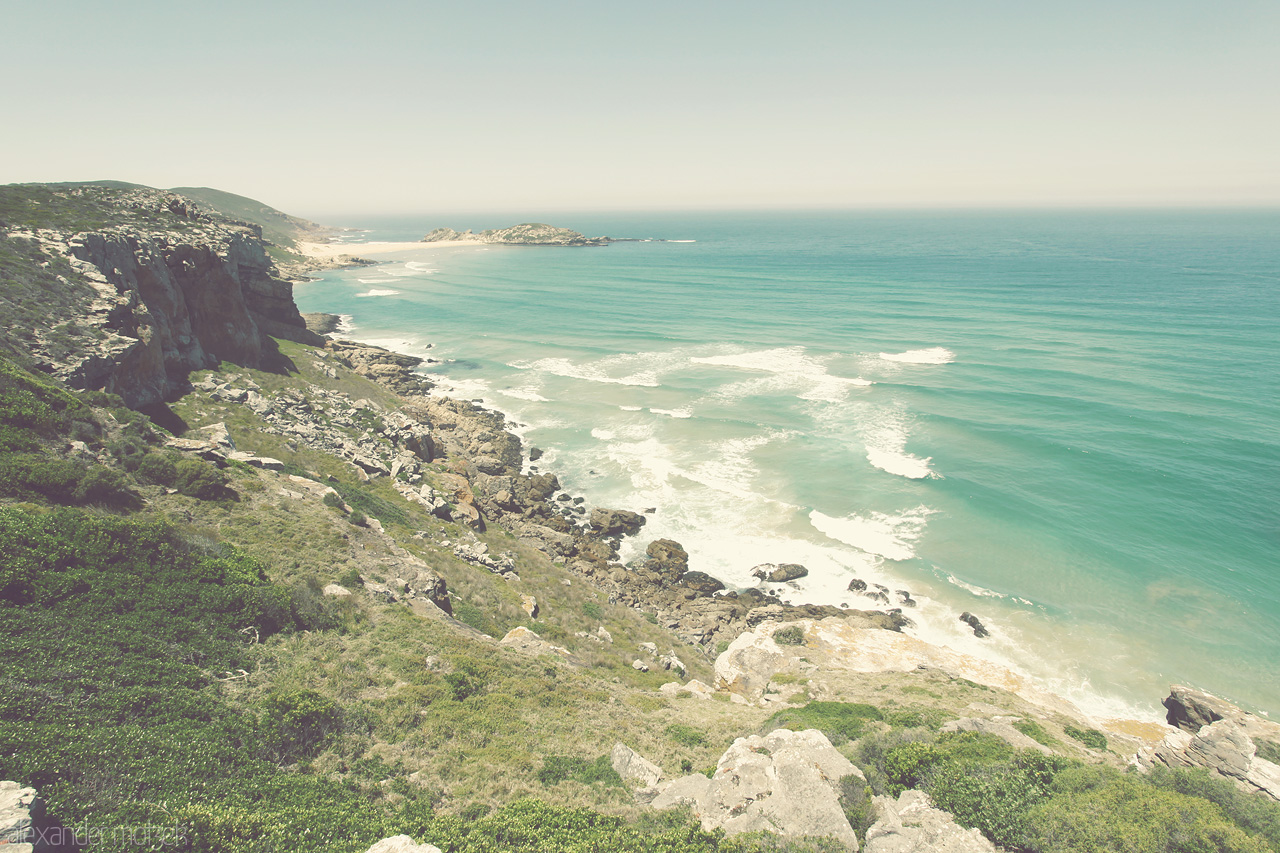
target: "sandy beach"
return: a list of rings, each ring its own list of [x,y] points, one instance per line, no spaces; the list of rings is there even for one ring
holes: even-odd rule
[[[330,243],[298,242],[297,247],[299,252],[311,258],[325,260],[346,256],[358,256],[388,254],[438,248],[449,248],[484,245],[480,240],[457,240],[432,242],[412,241],[399,242],[381,241],[361,243]]]

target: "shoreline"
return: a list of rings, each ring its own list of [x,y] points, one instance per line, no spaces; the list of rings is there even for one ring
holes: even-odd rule
[[[920,665],[941,668],[958,676],[987,683],[1014,692],[1035,704],[1060,710],[1064,706],[1073,709],[1073,716],[1119,734],[1151,730],[1144,727],[1165,724],[1159,711],[1161,696],[1151,696],[1149,709],[1096,691],[1087,683],[1065,691],[1050,678],[1036,674],[994,648],[988,656],[957,648],[921,629],[918,624],[908,624],[895,633],[908,639]],[[343,326],[325,334],[328,340],[353,342],[423,359],[424,363],[413,370],[416,375],[429,379],[435,387],[429,393],[430,398],[449,404],[467,404],[501,416],[504,422],[502,430],[520,441],[525,451],[524,473],[556,475],[536,465],[530,468],[528,452],[531,446],[517,418],[492,397],[457,396],[457,390],[449,387],[448,379],[438,383],[435,375],[424,369],[433,359],[427,354],[431,347],[413,347],[409,341],[382,336],[364,339],[359,330]],[[645,555],[643,533],[623,538],[621,550],[643,559]],[[869,608],[865,612],[888,614],[898,608]],[[947,605],[937,602],[934,607],[947,610],[946,616],[955,616]],[[817,604],[789,604],[788,607],[833,606]],[[746,587],[735,592],[759,592],[757,588]],[[588,506],[604,506],[595,501],[588,497]],[[345,320],[344,315],[326,315]],[[586,577],[587,581],[595,584],[594,578]],[[851,616],[854,610],[843,611]]]
[[[314,261],[333,261],[345,257],[354,257],[353,252],[357,250],[371,255],[400,253],[408,251],[437,248],[456,248],[491,245],[477,239],[429,242],[419,241],[377,241],[361,243],[320,243],[299,241],[296,245],[299,253]]]

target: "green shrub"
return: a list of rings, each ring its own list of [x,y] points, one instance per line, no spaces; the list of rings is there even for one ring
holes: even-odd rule
[[[1272,849],[1263,839],[1248,834],[1229,821],[1219,807],[1206,800],[1157,787],[1142,778],[1106,768],[1081,766],[1059,773],[1052,786],[1054,796],[1028,809],[1019,842],[1039,853],[1075,853],[1079,851],[1115,851],[1123,853],[1265,853]]]
[[[802,707],[787,709],[776,713],[765,722],[762,730],[769,731],[780,728],[799,730],[814,728],[822,731],[835,746],[860,738],[867,722],[882,720],[883,715],[878,708],[867,704],[835,702],[811,702]]]
[[[334,702],[311,690],[297,690],[270,694],[263,702],[264,718],[263,725],[272,757],[277,763],[286,764],[313,755],[338,732],[341,721],[340,710]]]
[[[349,523],[355,526],[363,527],[367,525],[367,518],[360,510],[353,510],[348,517]]]
[[[1275,850],[1280,851],[1280,804],[1259,793],[1248,793],[1240,790],[1234,783],[1214,775],[1204,768],[1174,770],[1158,765],[1145,777],[1153,785],[1185,795],[1199,798],[1213,803],[1235,824],[1248,833],[1266,838]]]
[[[1016,730],[1045,746],[1052,747],[1059,745],[1059,741],[1050,735],[1037,721],[1028,719],[1021,719],[1012,724]]]
[[[136,498],[129,489],[123,476],[117,472],[99,465],[90,465],[77,460],[50,458],[37,455],[12,455],[0,459],[0,494],[24,499],[43,498],[54,503],[66,505],[98,504],[123,508],[135,505]]]
[[[1108,749],[1108,742],[1104,733],[1095,729],[1082,729],[1069,725],[1064,728],[1065,734],[1092,749],[1103,750]]]
[[[183,495],[201,500],[218,500],[227,497],[229,493],[227,477],[213,464],[200,459],[182,458],[175,463],[175,474],[172,486]]]
[[[595,602],[587,601],[582,606],[582,612],[589,618],[595,620],[600,620],[603,616],[603,612],[601,606]]]
[[[792,624],[779,628],[774,631],[772,636],[774,641],[781,645],[803,645],[805,641],[805,635],[802,626]]]
[[[345,506],[339,495],[335,492],[330,491],[325,493],[322,499],[322,503],[327,506],[341,511],[345,511]]]
[[[550,755],[544,758],[543,765],[537,773],[537,780],[545,785],[554,785],[566,780],[572,780],[587,785],[599,782],[607,786],[623,787],[622,779],[612,767],[610,757],[605,755],[591,761],[575,756]]]
[[[143,482],[165,486],[173,486],[178,477],[177,461],[176,454],[150,452],[131,458],[126,467],[132,463],[132,470],[136,478]]]
[[[666,728],[666,734],[674,741],[683,746],[693,748],[704,746],[708,743],[705,734],[691,727],[678,723],[673,723]]]

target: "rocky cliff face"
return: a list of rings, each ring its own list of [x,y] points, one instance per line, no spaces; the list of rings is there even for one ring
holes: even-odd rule
[[[121,395],[129,405],[139,407],[173,398],[184,390],[189,371],[213,367],[223,360],[250,367],[269,368],[277,355],[271,336],[318,344],[319,337],[308,331],[292,297],[292,284],[279,278],[256,227],[206,214],[178,195],[152,190],[110,191],[96,187],[99,227],[76,231],[52,219],[53,228],[10,226],[0,229],[0,239],[36,247],[52,263],[70,264],[63,281],[90,294],[56,327],[31,330],[23,347],[40,367],[78,388],[99,388]],[[23,298],[37,304],[48,292],[48,288],[30,290]]]

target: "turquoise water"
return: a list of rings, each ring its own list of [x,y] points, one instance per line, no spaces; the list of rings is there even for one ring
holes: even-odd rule
[[[1017,667],[1098,714],[1154,713],[1170,682],[1192,683],[1265,711],[1280,706],[1280,212],[936,213],[568,215],[555,221],[586,233],[692,242],[627,242],[589,249],[470,247],[399,254],[380,267],[331,272],[296,291],[301,307],[350,315],[353,336],[443,360],[429,368],[459,395],[481,399],[509,414],[569,490],[601,505],[653,510],[643,539],[669,535],[690,549],[694,566],[743,587],[758,562],[804,562],[812,574],[781,592],[789,599],[876,606],[846,587],[853,577],[912,592],[917,635]],[[507,220],[489,216],[477,222],[371,221],[367,239],[415,239],[434,226],[495,227]],[[955,617],[972,610],[994,633],[979,642]]]

